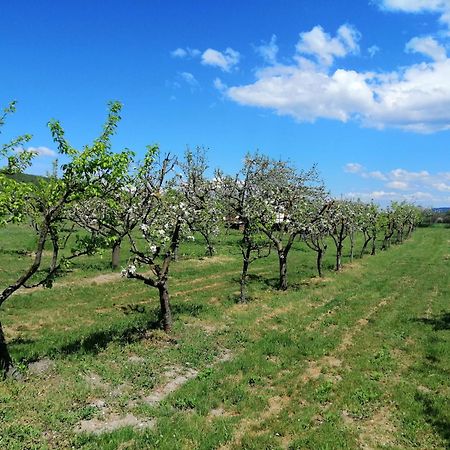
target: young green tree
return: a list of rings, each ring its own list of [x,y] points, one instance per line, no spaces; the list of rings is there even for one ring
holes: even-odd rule
[[[64,161],[59,170],[62,176],[43,179],[36,185],[13,185],[20,193],[20,197],[12,195],[10,182],[1,177],[0,208],[2,223],[22,221],[30,224],[38,235],[33,261],[20,277],[0,291],[0,307],[18,288],[41,285],[50,287],[57,272],[71,260],[79,256],[93,253],[101,243],[96,236],[80,236],[70,255],[62,255],[59,251],[61,241],[67,241],[67,236],[63,237],[62,230],[67,227],[67,219],[71,214],[71,210],[80,202],[90,199],[100,198],[106,201],[113,190],[117,188],[118,183],[127,171],[132,155],[129,151],[114,153],[111,149],[111,137],[114,133],[120,117],[121,104],[115,102],[110,104],[108,116],[102,132],[92,145],[88,145],[79,150],[72,147],[66,139],[62,126],[56,121],[49,122],[49,127],[60,154]],[[0,367],[5,374],[11,364],[11,360],[0,325]],[[29,162],[29,155],[9,153],[7,171],[13,166]],[[44,246],[49,239],[53,245],[53,257],[48,268],[42,267]]]
[[[25,220],[25,211],[27,200],[27,196],[31,190],[31,186],[16,181],[9,176],[22,172],[30,165],[33,155],[31,152],[19,151],[16,150],[31,139],[31,135],[25,134],[14,139],[2,146],[0,152],[0,158],[5,160],[6,164],[0,171],[0,227],[12,223],[19,223]],[[6,342],[0,318],[0,377],[6,374],[11,364],[11,359]],[[0,134],[8,115],[14,113],[16,109],[16,102],[12,102],[4,109],[0,119]],[[0,299],[0,307],[2,302]]]

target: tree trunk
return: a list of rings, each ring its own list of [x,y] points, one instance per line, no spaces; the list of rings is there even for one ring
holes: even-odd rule
[[[179,246],[176,246],[174,249],[172,259],[174,261],[178,261],[178,252]]]
[[[50,272],[56,271],[55,270],[57,266],[59,250],[59,245],[58,240],[56,235],[52,233],[51,238],[53,249],[52,259],[50,268]]]
[[[160,315],[163,328],[166,333],[170,332],[172,328],[172,316],[170,307],[168,287],[167,286],[167,280],[158,285],[159,296],[160,300]]]
[[[287,289],[287,259],[285,254],[282,250],[278,252],[279,262],[279,285],[278,289],[283,291]]]
[[[336,265],[335,269],[336,271],[340,271],[342,267],[342,243],[339,243],[336,250]]]
[[[242,303],[246,303],[247,299],[247,284],[248,270],[250,263],[248,258],[244,258],[243,261],[242,271],[241,275],[240,284],[240,295],[239,302]]]
[[[354,231],[352,230],[349,237],[350,237],[350,258],[351,262],[353,262],[354,256]]]
[[[9,353],[8,350],[5,338],[2,327],[1,322],[0,323],[0,379],[4,379],[6,375],[12,364],[11,358]]]
[[[113,245],[112,250],[112,261],[111,266],[113,270],[117,269],[119,267],[120,263],[120,258],[121,242],[120,240],[116,240]]]
[[[213,245],[207,233],[205,233],[201,235],[203,235],[206,245],[206,255],[210,257],[212,257],[214,254],[215,250]]]
[[[372,240],[372,246],[371,255],[375,255],[376,253],[376,237],[373,237]]]
[[[211,245],[213,244],[208,243],[207,246],[207,256],[212,257],[214,255],[214,251],[215,251],[213,246]]]
[[[371,239],[370,237],[368,238],[366,238],[362,247],[360,255],[360,258],[362,258],[367,247],[367,246],[369,243]]]
[[[319,277],[322,277],[322,265],[323,251],[320,247],[317,252],[317,268]]]

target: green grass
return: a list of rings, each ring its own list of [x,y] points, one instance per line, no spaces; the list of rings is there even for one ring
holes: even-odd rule
[[[200,242],[183,245],[180,261],[174,263],[170,287],[175,318],[174,332],[168,337],[156,328],[157,293],[134,280],[120,280],[105,285],[89,281],[99,271],[107,271],[99,255],[82,261],[60,282],[73,281],[71,285],[46,290],[18,293],[3,306],[2,319],[12,353],[26,377],[21,381],[9,380],[0,385],[0,449],[47,448],[131,448],[186,449],[240,448],[247,449],[356,449],[360,447],[394,449],[442,449],[450,447],[450,362],[448,355],[450,337],[449,284],[449,229],[435,227],[417,230],[412,239],[374,257],[357,259],[337,274],[329,270],[334,263],[331,246],[324,262],[325,279],[315,277],[314,254],[298,243],[290,256],[288,269],[291,288],[286,292],[276,292],[277,262],[274,255],[251,266],[250,303],[243,305],[236,304],[240,263],[235,233],[222,237],[217,257],[199,259],[205,250]],[[157,427],[139,431],[128,427],[98,436],[73,432],[79,421],[113,415],[122,417],[129,413],[143,420],[155,418]],[[20,269],[15,251],[32,245],[25,228],[2,230],[2,243],[0,280],[5,280]],[[174,368],[181,372],[194,369],[199,373],[159,403],[151,406],[142,399],[164,385]],[[54,364],[46,373],[32,374],[25,368],[28,362],[50,357]],[[94,405],[99,399],[106,403],[106,413]],[[227,361],[219,360],[226,351],[233,356]]]

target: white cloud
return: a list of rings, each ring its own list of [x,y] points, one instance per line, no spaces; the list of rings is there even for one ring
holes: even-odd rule
[[[296,46],[297,52],[301,54],[310,55],[316,58],[318,62],[326,66],[330,66],[336,57],[343,57],[350,53],[355,54],[359,52],[358,40],[360,39],[360,33],[352,26],[345,24],[338,29],[336,37],[331,37],[327,32],[326,34],[321,26],[315,26],[311,31],[300,33],[300,39]]]
[[[228,72],[239,63],[240,58],[240,54],[236,51],[231,48],[228,48],[223,52],[213,49],[209,48],[205,50],[201,56],[201,60],[202,64],[207,65],[218,67],[224,71]]]
[[[369,201],[373,200],[377,202],[384,203],[392,201],[404,201],[425,206],[435,204],[440,204],[439,202],[443,201],[444,203],[448,200],[438,198],[429,193],[418,191],[405,194],[393,191],[389,191],[379,190],[380,191],[362,192],[350,192],[344,195],[345,197],[353,199],[359,199],[365,201]]]
[[[439,191],[444,192],[450,192],[450,184],[447,184],[443,182],[439,182],[441,183],[437,183],[433,184],[433,187]]]
[[[28,152],[33,153],[38,156],[49,157],[58,157],[57,153],[53,150],[49,148],[44,146],[35,147],[29,146],[31,147],[24,148],[20,147],[16,149],[16,151],[21,152]]]
[[[279,49],[276,43],[277,38],[276,35],[272,35],[270,42],[262,44],[254,49],[268,64],[274,64],[276,63],[278,51]]]
[[[369,54],[372,59],[380,50],[380,49],[377,45],[373,45],[367,49],[367,51]]]
[[[367,172],[366,174],[367,178],[371,178],[376,179],[383,181],[387,180],[387,177],[380,171],[374,171],[370,172]]]
[[[363,171],[364,169],[364,168],[361,164],[357,163],[347,163],[344,168],[344,171],[348,173],[359,173]]]
[[[222,92],[226,90],[227,89],[227,85],[223,83],[221,79],[217,77],[217,78],[214,79],[213,84],[216,89]]]
[[[409,13],[435,13],[440,15],[440,21],[447,24],[450,24],[450,0],[379,0],[379,4],[381,8],[389,11],[393,11]]]
[[[341,69],[331,70],[330,64],[336,56],[344,56],[358,49],[356,37],[358,33],[347,24],[339,28],[336,38],[332,38],[319,27],[315,27],[312,31],[302,34],[297,50],[311,55],[313,60],[297,54],[292,57],[297,63],[270,65],[256,72],[256,81],[250,84],[230,87],[227,92],[228,97],[239,104],[271,109],[280,115],[288,115],[299,121],[313,122],[320,118],[343,121],[356,120],[365,126],[382,129],[386,127],[399,128],[408,131],[424,133],[450,129],[450,59],[446,57],[437,41],[420,38],[410,41],[408,51],[418,51],[434,57],[434,61],[418,63],[389,73],[379,72],[359,72],[355,70]],[[320,64],[315,63],[316,58]]]
[[[410,187],[408,183],[403,181],[391,181],[386,184],[386,186],[392,189],[404,190],[408,190]]]
[[[433,204],[444,205],[449,202],[449,198],[441,194],[450,192],[450,172],[431,173],[425,170],[417,171],[409,171],[405,169],[399,168],[387,172],[375,171],[367,171],[360,163],[350,163],[344,166],[344,171],[348,173],[352,173],[366,179],[371,178],[383,182],[385,187],[390,190],[380,189],[369,192],[354,192],[345,194],[350,197],[368,200],[372,199],[377,200],[401,200],[419,202],[427,204]]]
[[[192,58],[199,56],[201,54],[200,50],[196,49],[192,49],[189,47],[185,48],[178,48],[174,50],[170,53],[172,57],[177,58],[185,58],[189,57]]]
[[[183,58],[187,56],[187,51],[182,48],[177,48],[171,52],[171,56],[174,57]]]
[[[434,38],[427,36],[429,37],[421,37],[423,38],[416,37],[412,38],[406,45],[405,49],[407,52],[418,53],[428,56],[435,61],[445,61],[447,57],[445,48],[438,43]]]
[[[180,75],[181,78],[188,84],[192,87],[197,87],[199,84],[195,77],[192,73],[186,72],[181,72]]]

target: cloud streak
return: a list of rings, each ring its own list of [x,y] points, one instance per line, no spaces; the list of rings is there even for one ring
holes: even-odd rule
[[[409,171],[405,169],[399,168],[387,172],[375,171],[369,171],[362,164],[352,162],[345,165],[343,169],[346,173],[350,173],[363,178],[377,180],[383,183],[383,188],[370,192],[348,193],[347,196],[378,200],[401,200],[440,204],[447,204],[450,200],[449,192],[450,194],[450,172],[441,172],[433,174],[425,170],[417,171]]]

